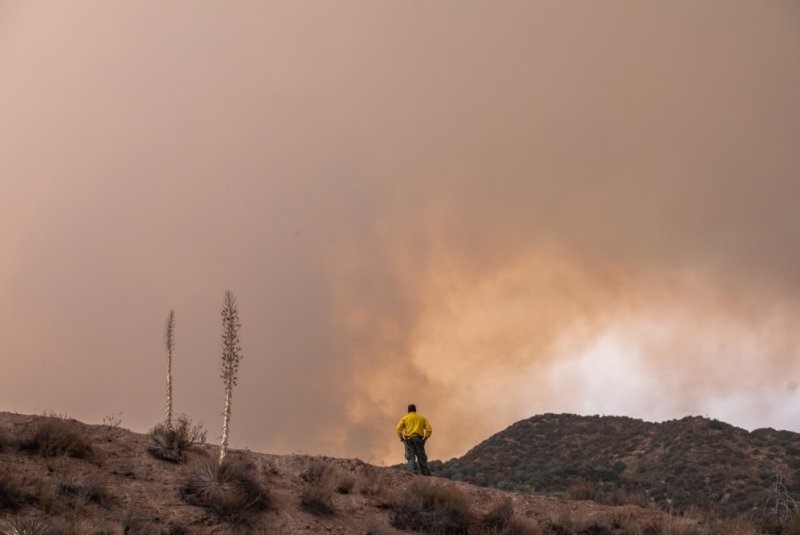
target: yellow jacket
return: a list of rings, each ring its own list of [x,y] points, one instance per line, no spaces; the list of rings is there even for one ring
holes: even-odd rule
[[[403,438],[415,436],[426,438],[432,435],[432,426],[425,417],[420,415],[415,412],[411,412],[401,418],[396,428],[398,437]]]

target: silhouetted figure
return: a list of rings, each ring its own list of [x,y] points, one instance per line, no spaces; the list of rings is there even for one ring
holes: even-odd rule
[[[416,471],[418,461],[420,472],[424,475],[431,475],[427,465],[427,457],[425,451],[425,443],[432,433],[432,427],[428,420],[423,416],[416,413],[416,407],[413,403],[408,406],[408,414],[401,418],[396,428],[397,434],[400,439],[404,444],[408,470],[412,472]]]

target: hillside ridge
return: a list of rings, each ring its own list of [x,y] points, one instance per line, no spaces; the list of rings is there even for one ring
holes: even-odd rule
[[[576,535],[585,533],[615,535],[650,533],[727,533],[722,526],[699,531],[702,520],[672,517],[654,509],[629,505],[618,507],[484,488],[464,482],[420,476],[397,469],[373,466],[359,460],[301,455],[276,455],[231,449],[226,459],[246,473],[247,481],[265,492],[265,506],[247,512],[242,518],[195,504],[187,481],[213,464],[218,446],[198,443],[186,450],[184,463],[167,462],[148,453],[152,437],[110,425],[90,425],[71,419],[0,412],[0,534],[75,535],[257,533],[302,534],[318,533],[387,535],[405,533]],[[200,490],[231,501],[249,489],[233,482],[219,482]]]
[[[760,516],[775,497],[776,475],[780,475],[789,495],[800,496],[800,434],[767,428],[748,431],[714,419],[692,416],[656,423],[623,416],[587,416],[547,413],[518,421],[473,447],[462,457],[431,464],[432,472],[443,477],[506,490],[562,496],[578,493],[585,497],[612,502],[620,498],[680,512],[695,506],[730,517],[739,515]]]

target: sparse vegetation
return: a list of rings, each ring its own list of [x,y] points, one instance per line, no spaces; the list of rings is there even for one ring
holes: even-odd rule
[[[56,484],[56,490],[58,494],[70,500],[87,503],[93,503],[102,506],[109,506],[111,498],[104,482],[100,477],[93,475],[81,475],[69,473],[63,473],[58,476]]]
[[[103,417],[102,424],[114,428],[120,428],[122,421],[122,411],[118,412]]]
[[[165,423],[156,425],[149,433],[150,441],[148,452],[155,457],[174,463],[185,462],[185,452],[194,445],[205,443],[207,433],[200,424],[193,424],[187,416],[181,415],[176,420],[175,424],[169,428]]]
[[[334,487],[331,480],[323,479],[322,480],[307,482],[303,484],[300,497],[300,503],[305,510],[313,514],[320,515],[332,514],[334,511],[333,501]]]
[[[309,463],[306,469],[300,476],[304,483],[301,491],[300,502],[302,507],[307,511],[313,514],[319,515],[332,514],[334,510],[333,501],[334,491],[338,484],[336,477],[337,472],[334,467],[319,458],[314,458]]]
[[[337,470],[335,477],[335,489],[337,493],[344,494],[350,494],[353,490],[357,478],[353,475],[349,473],[345,472],[341,470]]]
[[[40,419],[35,422],[29,436],[22,441],[21,448],[26,451],[46,457],[53,457],[65,455],[76,458],[87,458],[91,452],[91,446],[76,429],[74,424],[64,419],[57,417],[48,416]]]
[[[398,491],[391,518],[391,524],[398,529],[411,530],[436,535],[466,535],[472,523],[472,518],[468,501],[465,495],[453,486],[444,484],[428,479],[415,481],[406,489]]]
[[[506,498],[495,503],[484,517],[483,521],[486,526],[495,530],[496,531],[501,531],[509,525],[514,515],[514,510],[513,503],[510,498]]]
[[[214,463],[205,463],[192,467],[180,494],[188,504],[203,507],[213,513],[221,520],[234,524],[246,524],[252,520],[255,514],[266,509],[268,505],[268,495],[261,485],[252,475],[253,467],[241,462],[229,461],[221,465]]]

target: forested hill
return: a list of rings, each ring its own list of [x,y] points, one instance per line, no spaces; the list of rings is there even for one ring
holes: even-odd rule
[[[659,423],[652,423],[625,417],[580,416],[568,414],[545,414],[520,421],[482,442],[461,458],[431,463],[435,475],[501,489],[557,495],[608,502],[652,502],[676,512],[694,505],[726,515],[761,514],[771,499],[774,506],[776,474],[781,474],[789,495],[800,498],[800,433],[763,428],[750,432],[719,421],[700,417],[691,417]]]

